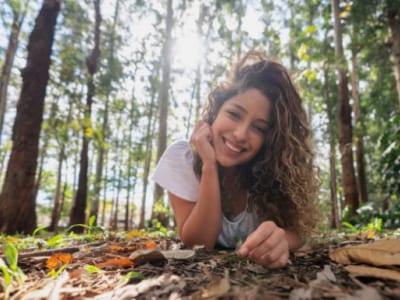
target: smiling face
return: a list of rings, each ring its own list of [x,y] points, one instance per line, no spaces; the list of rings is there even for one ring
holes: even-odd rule
[[[265,138],[265,134],[268,128],[271,108],[271,103],[269,99],[257,89],[251,88],[242,93],[235,96],[226,101],[221,107],[211,127],[213,136],[212,141],[215,151],[217,160],[220,165],[227,168],[237,166],[245,163],[253,159],[264,143]]]

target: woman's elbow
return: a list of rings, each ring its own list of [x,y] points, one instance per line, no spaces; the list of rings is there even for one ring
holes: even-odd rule
[[[194,237],[190,235],[180,234],[179,235],[180,241],[187,247],[192,248],[195,246],[203,246],[208,250],[213,250],[215,246],[215,241],[209,240],[206,239],[206,240],[199,238]]]

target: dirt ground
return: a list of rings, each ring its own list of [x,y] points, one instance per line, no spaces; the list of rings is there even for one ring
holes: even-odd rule
[[[342,265],[330,259],[329,254],[336,249],[370,242],[366,240],[332,240],[307,245],[295,253],[291,254],[290,261],[285,268],[277,270],[269,270],[237,256],[234,251],[218,250],[210,252],[200,246],[193,250],[185,249],[177,239],[151,239],[151,241],[142,238],[122,239],[115,238],[83,244],[70,245],[62,249],[44,250],[37,249],[33,251],[21,252],[18,261],[18,265],[27,277],[22,285],[12,284],[8,286],[10,299],[128,299],[347,299],[400,299],[400,281],[381,278],[377,276],[355,276],[346,271]],[[0,285],[0,299],[5,299],[5,290],[4,277],[0,276],[3,288]],[[58,254],[71,256],[67,263],[55,260]],[[390,267],[391,271],[400,272],[400,263]],[[56,267],[51,272],[51,262],[56,262]]]

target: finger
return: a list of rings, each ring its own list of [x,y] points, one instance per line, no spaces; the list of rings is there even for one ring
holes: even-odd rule
[[[289,259],[289,255],[288,253],[282,255],[278,258],[274,260],[269,262],[261,263],[264,266],[270,269],[282,268],[283,267],[288,263]]]
[[[251,234],[247,237],[246,241],[244,242],[242,246],[239,250],[239,253],[245,254],[246,250],[250,252],[270,237],[276,225],[272,222],[264,222]]]
[[[205,122],[201,120],[199,121],[198,121],[192,131],[190,138],[190,139],[191,144],[194,140],[194,136],[198,133],[198,131],[200,128],[204,123]]]

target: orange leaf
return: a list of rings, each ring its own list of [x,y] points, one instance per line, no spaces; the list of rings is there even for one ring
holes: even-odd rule
[[[71,254],[69,253],[55,253],[47,260],[46,265],[46,267],[49,269],[55,269],[61,267],[61,266],[69,263],[72,262],[73,258]]]
[[[154,249],[158,248],[156,244],[154,242],[150,241],[143,241],[145,242],[140,242],[138,246],[139,246],[140,249]]]
[[[127,267],[134,266],[134,263],[130,260],[127,258],[119,258],[115,259],[110,259],[105,262],[97,264],[96,267],[101,268],[107,267],[108,266],[123,267]]]
[[[109,248],[111,251],[122,252],[131,252],[136,250],[136,247],[129,246],[125,247],[123,247],[115,245],[110,245]]]
[[[147,237],[148,235],[142,231],[137,230],[139,231],[134,231],[127,233],[127,236],[130,237]]]

